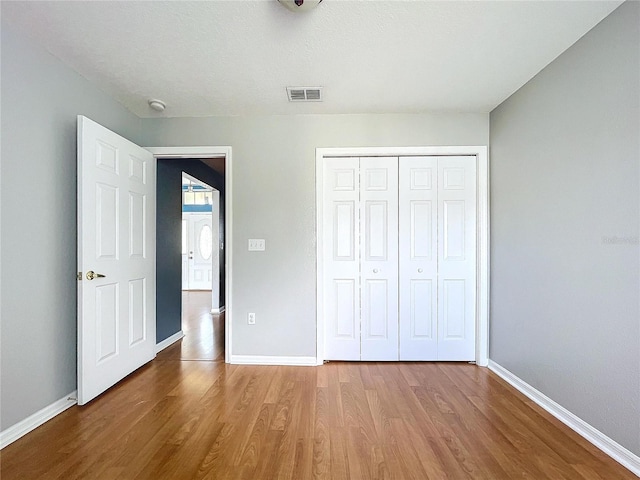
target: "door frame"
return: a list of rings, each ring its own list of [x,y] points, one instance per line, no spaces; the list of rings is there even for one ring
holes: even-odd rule
[[[476,156],[477,191],[476,222],[477,255],[476,260],[476,344],[475,361],[478,366],[488,366],[489,330],[489,240],[489,171],[487,146],[423,146],[421,147],[340,147],[316,148],[316,293],[316,350],[317,364],[321,365],[325,360],[323,286],[323,273],[322,269],[324,252],[323,237],[323,162],[324,158],[387,156]]]
[[[225,157],[225,190],[224,194],[225,204],[225,244],[224,248],[225,276],[225,363],[230,363],[232,343],[232,247],[232,197],[232,146],[185,146],[181,147],[144,147],[153,154],[155,159],[192,159],[202,159],[216,157]]]

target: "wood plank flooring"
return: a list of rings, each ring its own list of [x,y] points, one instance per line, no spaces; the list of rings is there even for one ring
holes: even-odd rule
[[[295,480],[318,479],[486,479],[621,480],[637,478],[484,368],[456,363],[330,363],[320,367],[242,366],[222,364],[220,350],[183,348],[178,344],[86,406],[71,408],[0,452],[1,480],[24,479],[291,479]],[[193,360],[207,353],[213,360]]]
[[[163,352],[163,356],[168,356],[185,360],[201,360],[224,361],[224,313],[217,315],[211,315],[211,291],[182,291],[182,329],[185,336],[181,341],[176,343]]]

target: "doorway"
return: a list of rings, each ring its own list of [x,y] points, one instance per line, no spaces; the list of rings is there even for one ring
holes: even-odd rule
[[[220,313],[222,304],[220,292],[220,254],[221,250],[220,233],[220,222],[223,218],[220,209],[220,191],[198,178],[183,171],[181,192],[182,196],[182,226],[181,230],[182,242],[182,290],[206,290],[211,291],[211,313],[216,314]]]
[[[232,174],[231,147],[151,147],[147,149],[153,153],[158,165],[158,202],[162,198],[166,199],[174,195],[180,196],[181,175],[183,170],[179,166],[185,162],[195,162],[210,170],[218,168],[224,185],[220,192],[220,207],[224,214],[224,220],[220,222],[220,269],[222,273],[220,277],[220,310],[224,309],[223,322],[224,328],[224,360],[228,363],[231,355],[231,335],[232,294],[231,290],[232,274],[231,268],[232,262],[232,219],[231,215],[232,187]],[[181,325],[181,309],[175,310],[175,301],[169,305],[170,313],[159,304],[166,297],[174,298],[178,295],[178,306],[182,305],[182,260],[180,255],[172,262],[168,272],[162,267],[165,263],[162,250],[165,246],[169,252],[181,249],[181,229],[182,213],[179,207],[178,212],[179,216],[176,237],[174,231],[175,222],[168,222],[158,214],[158,230],[165,228],[169,231],[168,238],[158,233],[158,302],[158,343],[168,342],[165,346],[182,338],[184,334]],[[160,171],[166,168],[179,171],[178,183],[160,184]],[[163,331],[165,319],[168,323],[167,328]],[[158,213],[164,206],[158,205]],[[167,314],[164,320],[159,316]],[[198,176],[197,172],[188,170]],[[171,276],[171,282],[166,280]],[[171,204],[166,206],[171,209]],[[178,199],[178,205],[182,202]]]

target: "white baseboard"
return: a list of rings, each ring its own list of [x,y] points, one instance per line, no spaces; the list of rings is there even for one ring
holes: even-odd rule
[[[640,477],[640,457],[636,455],[601,432],[554,401],[503,367],[489,359],[488,368],[541,407],[568,426],[605,453],[635,474]]]
[[[225,311],[225,307],[223,306],[219,308],[212,308],[210,313],[214,315],[217,315],[222,313]]]
[[[43,424],[77,403],[77,391],[73,391],[67,395],[12,426],[0,432],[0,449],[2,449]]]
[[[231,355],[230,362],[228,363],[235,364],[258,365],[276,365],[299,366],[316,366],[317,364],[316,357],[298,356],[276,356],[244,355]]]
[[[184,337],[184,334],[182,330],[181,330],[175,334],[156,344],[156,346],[155,350],[156,354],[168,347],[179,340]]]

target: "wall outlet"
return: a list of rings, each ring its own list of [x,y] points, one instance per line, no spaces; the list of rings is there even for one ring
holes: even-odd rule
[[[249,326],[250,325],[255,325],[256,321],[256,314],[254,313],[248,313],[248,318],[247,318]]]

